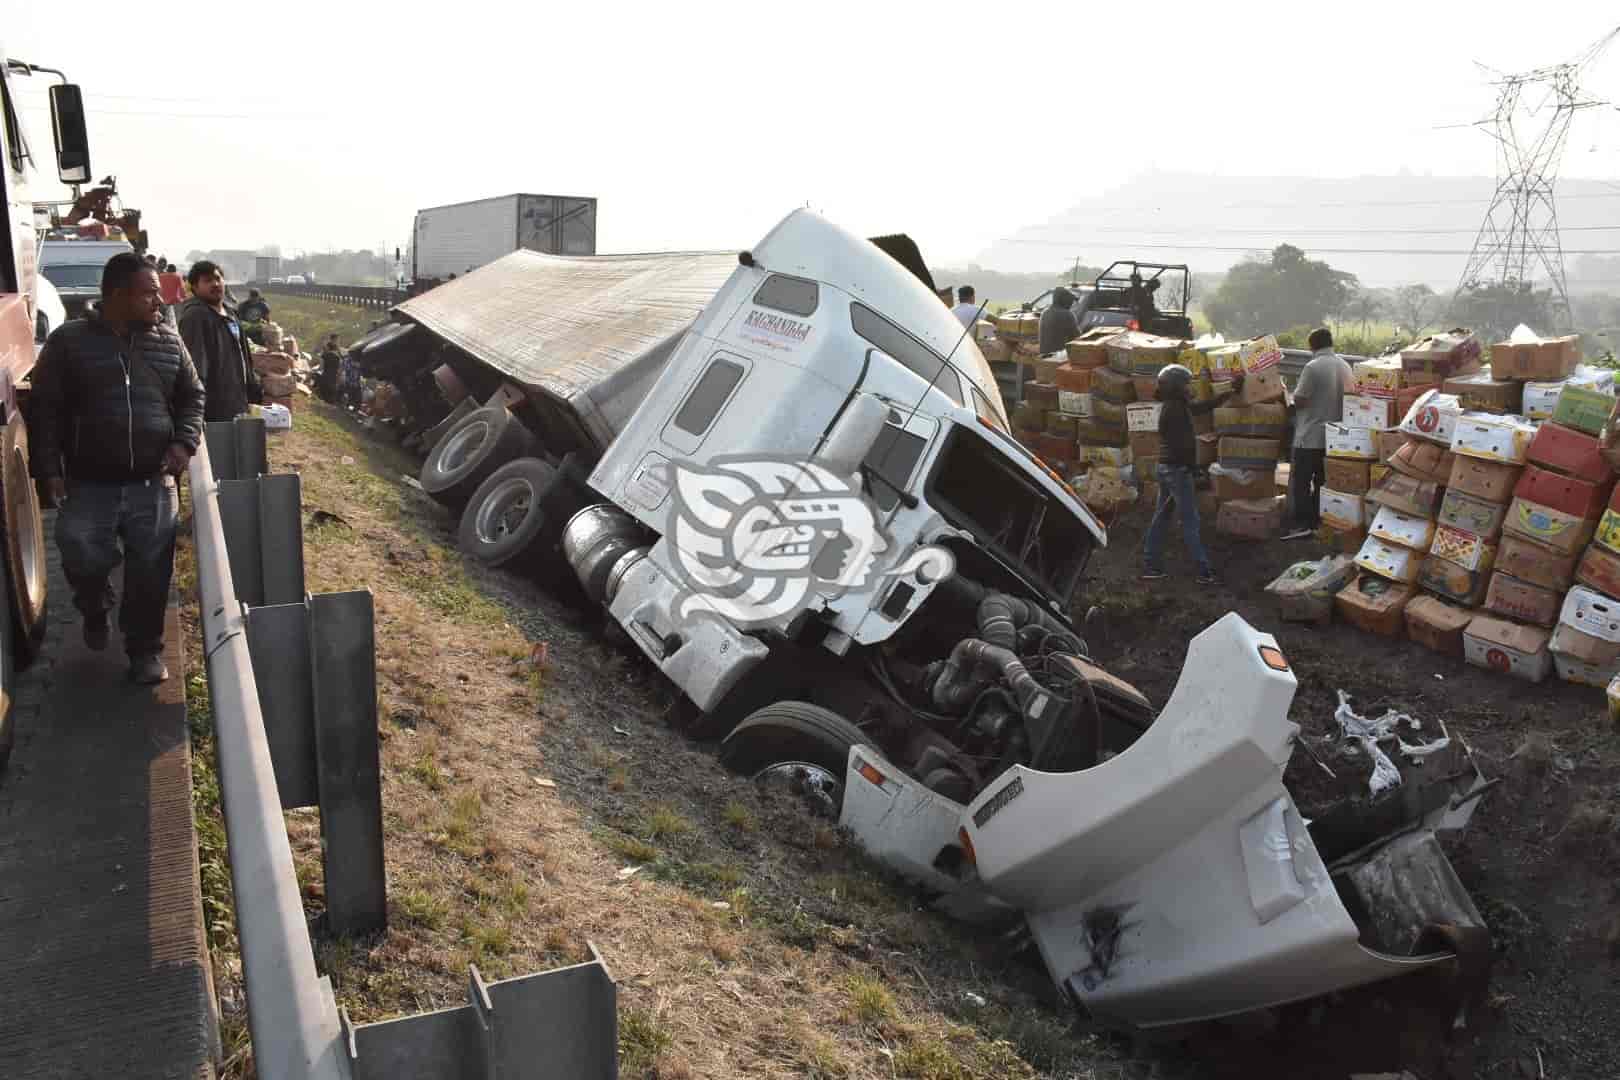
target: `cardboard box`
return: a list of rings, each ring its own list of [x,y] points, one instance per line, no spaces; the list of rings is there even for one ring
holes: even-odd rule
[[[1485,610],[1506,617],[1550,628],[1557,621],[1561,599],[1558,593],[1523,581],[1497,570],[1491,576],[1484,603]]]
[[[1416,593],[1410,585],[1398,585],[1378,576],[1362,574],[1335,594],[1335,607],[1341,618],[1362,630],[1387,636],[1400,637],[1404,628],[1404,611]]]
[[[1375,463],[1370,465],[1370,482],[1373,487],[1377,487],[1381,483],[1385,481],[1394,471],[1391,467],[1385,464]]]
[[[1556,412],[1557,402],[1566,383],[1560,382],[1531,382],[1523,384],[1521,412],[1528,420],[1550,420]]]
[[[1438,509],[1442,488],[1437,484],[1398,474],[1392,474],[1374,485],[1366,497],[1370,501],[1416,517],[1432,518]]]
[[[1562,680],[1573,684],[1593,687],[1601,689],[1607,686],[1620,672],[1620,662],[1601,665],[1590,664],[1557,652],[1553,652],[1554,670]],[[1558,635],[1555,629],[1554,638]]]
[[[1069,361],[1058,366],[1051,381],[1056,385],[1060,392],[1065,391],[1084,394],[1090,392],[1092,380],[1092,373],[1090,369],[1078,366]]]
[[[1056,385],[1056,376],[1059,368],[1066,364],[1066,353],[1058,352],[1047,356],[1039,357],[1034,364],[1035,376],[1037,383]]]
[[[1521,411],[1523,383],[1503,378],[1496,378],[1491,371],[1481,371],[1446,379],[1442,384],[1443,393],[1457,394],[1465,410],[1497,414],[1516,414]]]
[[[1043,430],[1046,410],[1027,401],[1020,403],[1014,407],[1011,418],[1012,425],[1016,431],[1038,431]]]
[[[1522,467],[1465,456],[1457,456],[1448,479],[1448,487],[1493,503],[1505,503],[1511,500],[1513,491],[1522,472]]]
[[[1471,331],[1459,327],[1449,331],[1428,336],[1401,351],[1403,372],[1409,383],[1413,374],[1428,376],[1432,379],[1441,379],[1478,370],[1481,365],[1482,351],[1480,344]]]
[[[1126,405],[1105,399],[1093,393],[1092,397],[1093,419],[1100,423],[1106,424],[1117,429],[1121,434],[1127,432],[1125,411]]]
[[[1317,539],[1333,552],[1353,556],[1358,553],[1367,540],[1365,528],[1347,528],[1334,525],[1324,520],[1318,530]]]
[[[1574,577],[1578,556],[1557,551],[1521,537],[1509,535],[1503,537],[1496,553],[1496,568],[1516,578],[1555,592],[1560,592],[1568,588]]]
[[[1131,433],[1128,437],[1128,445],[1133,459],[1138,462],[1148,458],[1157,459],[1161,454],[1161,439],[1157,431],[1140,431]]]
[[[1609,506],[1602,514],[1594,536],[1594,543],[1614,552],[1620,552],[1620,512]]]
[[[1132,433],[1158,432],[1160,418],[1164,404],[1156,402],[1138,402],[1126,406],[1127,430]]]
[[[1395,453],[1408,442],[1408,437],[1397,429],[1392,429],[1378,431],[1375,436],[1375,441],[1378,451],[1379,462],[1385,463],[1389,462]]]
[[[1123,424],[1111,424],[1094,415],[1088,418],[1077,418],[1078,441],[1083,445],[1104,446],[1122,448],[1128,444],[1127,435]]]
[[[1409,414],[1414,404],[1433,387],[1424,385],[1407,385],[1396,392],[1395,400],[1396,404],[1395,411],[1396,416],[1403,419]]]
[[[1489,541],[1499,535],[1507,508],[1505,504],[1492,503],[1454,488],[1446,491],[1437,515],[1437,522],[1481,537]]]
[[[1378,453],[1372,429],[1347,426],[1343,424],[1327,423],[1325,427],[1325,443],[1326,455],[1331,458],[1345,458],[1369,461],[1377,460]]]
[[[1151,402],[1156,398],[1158,380],[1156,375],[1146,375],[1132,374],[1131,379],[1135,393],[1135,397],[1138,402]]]
[[[1239,364],[1246,375],[1275,369],[1280,366],[1283,356],[1281,349],[1274,335],[1266,335],[1240,343],[1239,349]]]
[[[1532,465],[1525,469],[1514,489],[1514,496],[1582,518],[1600,517],[1611,493],[1612,484],[1591,482],[1570,476],[1566,476]]]
[[[1458,658],[1464,656],[1463,631],[1474,617],[1474,613],[1435,597],[1426,595],[1413,597],[1405,607],[1404,614],[1408,638],[1433,651]]]
[[[1359,395],[1347,395],[1343,398],[1342,421],[1345,426],[1378,430],[1392,428],[1396,419],[1394,415],[1394,401],[1392,396],[1367,396]]]
[[[1557,472],[1595,483],[1606,483],[1614,479],[1613,470],[1603,455],[1597,437],[1556,423],[1545,423],[1540,426],[1526,451],[1526,458],[1529,463]]]
[[[1278,496],[1264,499],[1243,499],[1221,502],[1217,514],[1217,531],[1224,535],[1261,540],[1271,539],[1279,530],[1283,519],[1285,499]]]
[[[1201,518],[1214,518],[1219,512],[1220,503],[1212,490],[1204,489],[1196,491],[1196,500]]]
[[[1432,388],[1416,400],[1403,418],[1398,428],[1407,435],[1432,441],[1449,448],[1453,437],[1455,425],[1462,415],[1460,400],[1454,395],[1444,394]]]
[[[1614,600],[1599,592],[1577,585],[1566,594],[1559,611],[1558,622],[1608,643],[1620,646],[1620,600]]]
[[[1363,495],[1371,488],[1371,463],[1359,460],[1342,458],[1326,458],[1324,487],[1348,494]]]
[[[1400,356],[1388,356],[1357,362],[1352,368],[1354,382],[1358,395],[1392,396],[1404,385]]]
[[[1455,424],[1451,449],[1456,454],[1509,464],[1524,464],[1528,446],[1536,432],[1535,426],[1515,416],[1493,416],[1478,414],[1466,414]]]
[[[1362,494],[1323,488],[1319,491],[1319,514],[1322,521],[1342,530],[1364,530],[1367,523],[1366,506]]]
[[[1205,466],[1215,463],[1218,457],[1219,436],[1212,434],[1201,434],[1196,436],[1197,464]]]
[[[1320,560],[1296,563],[1267,586],[1266,592],[1277,598],[1280,617],[1286,621],[1321,623],[1330,621],[1333,609],[1333,598],[1356,574],[1349,556],[1339,555]]]
[[[1547,646],[1550,635],[1546,630],[1520,625],[1486,615],[1479,615],[1472,620],[1464,631],[1465,660],[1470,664],[1536,682],[1542,681],[1550,671],[1553,662]]]
[[[1091,446],[1083,446],[1078,449],[1077,460],[1091,466],[1114,467],[1121,467],[1133,463],[1133,455],[1128,447]]]
[[[1587,664],[1602,666],[1610,666],[1620,663],[1620,642],[1615,642],[1586,632],[1561,620],[1554,628],[1549,644],[1550,650]]]
[[[1028,383],[1023,388],[1023,403],[1033,405],[1044,411],[1056,411],[1059,407],[1058,391],[1055,385],[1036,383]]]
[[[1435,525],[1432,520],[1405,514],[1387,507],[1381,507],[1374,516],[1368,530],[1370,537],[1420,552],[1429,551],[1433,538]]]
[[[1243,385],[1238,396],[1244,404],[1253,405],[1284,400],[1286,393],[1279,368],[1273,367],[1268,369],[1246,373]]]
[[[1137,330],[1128,330],[1117,333],[1107,341],[1105,348],[1108,355],[1108,366],[1113,370],[1133,376],[1155,376],[1164,367],[1177,361],[1183,346],[1179,339],[1167,338]]]
[[[1076,392],[1060,388],[1058,392],[1059,398],[1059,411],[1067,415],[1071,415],[1082,419],[1094,416],[1092,395],[1088,392]]]
[[[1094,400],[1099,399],[1122,407],[1136,400],[1135,386],[1130,376],[1116,373],[1107,368],[1095,368],[1092,377],[1092,392]]]
[[[1241,368],[1239,343],[1230,343],[1212,348],[1206,351],[1208,370],[1213,381],[1217,383],[1230,383],[1235,375]]]
[[[1524,343],[1502,342],[1491,345],[1491,369],[1498,377],[1525,380],[1555,380],[1564,378],[1574,370],[1580,359],[1578,336],[1570,335]]]
[[[1214,429],[1218,434],[1258,438],[1281,439],[1286,432],[1288,419],[1287,408],[1280,404],[1267,403],[1252,405],[1231,405],[1219,407],[1213,410]]]
[[[1118,327],[1096,327],[1083,333],[1078,337],[1066,343],[1065,350],[1070,364],[1078,368],[1093,369],[1105,367],[1108,362],[1107,342],[1123,332]],[[998,318],[998,332],[1000,329],[1000,322]],[[1037,318],[1037,333],[1038,337],[1038,316]]]
[[[1489,569],[1496,557],[1497,547],[1486,539],[1475,534],[1449,525],[1436,525],[1429,549],[1432,554],[1458,564],[1471,571]]]
[[[1410,584],[1418,578],[1423,556],[1417,551],[1377,539],[1370,535],[1355,557],[1356,564],[1363,569],[1402,584]]]
[[[1553,419],[1561,426],[1572,428],[1594,435],[1600,434],[1603,426],[1614,408],[1616,400],[1613,395],[1586,388],[1568,384],[1560,395]]]
[[[1266,469],[1244,470],[1234,470],[1218,464],[1211,467],[1210,476],[1216,496],[1223,501],[1238,499],[1267,499],[1276,494],[1272,472]]]
[[[1392,469],[1405,475],[1444,486],[1448,482],[1455,460],[1455,455],[1448,449],[1442,448],[1437,444],[1420,440],[1410,440],[1390,458],[1389,464]]]
[[[1043,460],[1050,464],[1073,464],[1077,455],[1077,449],[1073,436],[1065,435],[1054,435],[1043,432],[1035,437],[1035,452]]]
[[[1476,607],[1485,597],[1491,576],[1489,569],[1471,570],[1450,560],[1439,557],[1431,551],[1423,560],[1419,573],[1418,583],[1421,587],[1467,607]]]
[[[994,324],[999,335],[1015,338],[1036,339],[1039,335],[1039,315],[1021,310],[1005,312],[994,317]]]
[[[1256,439],[1232,436],[1221,436],[1219,440],[1218,459],[1223,466],[1236,469],[1257,469],[1272,470],[1279,458],[1282,443],[1275,439]]]
[[[1597,545],[1590,545],[1580,557],[1576,568],[1575,579],[1579,583],[1611,597],[1620,598],[1620,555]]]
[[[1575,554],[1593,537],[1598,523],[1596,519],[1582,518],[1515,497],[1504,520],[1504,532],[1531,540],[1565,554]]]
[[[1062,436],[1072,443],[1077,441],[1079,418],[1057,411],[1049,411],[1046,415],[1044,434]]]

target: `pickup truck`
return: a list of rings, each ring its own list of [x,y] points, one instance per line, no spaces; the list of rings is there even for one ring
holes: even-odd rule
[[[1193,639],[1178,686],[1162,710],[1096,664],[1071,615],[1086,564],[1108,535],[1065,482],[1011,438],[998,388],[976,343],[938,299],[913,248],[867,241],[800,209],[746,252],[563,258],[521,251],[400,305],[400,321],[359,344],[361,362],[442,402],[420,484],[459,513],[462,545],[486,563],[534,566],[618,628],[681,693],[695,734],[723,738],[722,760],[760,783],[780,783],[850,831],[874,858],[920,886],[938,909],[972,921],[1025,920],[1055,984],[1076,1006],[1123,1028],[1163,1027],[1264,1008],[1411,971],[1458,963],[1458,941],[1478,942],[1484,926],[1436,839],[1466,823],[1486,784],[1470,761],[1414,774],[1399,801],[1306,822],[1282,780],[1299,730],[1288,718],[1296,678],[1274,639],[1231,613]]]

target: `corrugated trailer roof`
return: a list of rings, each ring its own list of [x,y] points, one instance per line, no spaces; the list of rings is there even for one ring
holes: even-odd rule
[[[691,324],[738,266],[736,252],[663,253],[607,256],[561,257],[520,250],[398,305],[397,311],[518,383],[580,406],[580,398]]]

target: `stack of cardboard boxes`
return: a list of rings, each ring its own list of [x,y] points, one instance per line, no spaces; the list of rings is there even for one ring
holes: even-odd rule
[[[1390,635],[1405,631],[1422,645],[1537,682],[1555,668],[1568,681],[1606,687],[1620,700],[1620,497],[1597,437],[1616,402],[1601,380],[1571,383],[1576,355],[1569,339],[1494,347],[1492,368],[1479,371],[1464,333],[1454,331],[1404,355],[1398,377],[1387,360],[1357,367],[1358,389],[1366,396],[1388,396],[1423,387],[1394,432],[1374,432],[1377,455],[1390,471],[1382,480],[1372,477],[1363,505],[1369,535],[1355,559],[1363,574],[1335,598],[1341,615],[1367,629]],[[1532,377],[1560,386],[1551,416],[1539,425],[1520,414]],[[1355,514],[1334,501],[1334,514],[1347,520]],[[1336,466],[1336,477],[1348,486],[1348,466]]]

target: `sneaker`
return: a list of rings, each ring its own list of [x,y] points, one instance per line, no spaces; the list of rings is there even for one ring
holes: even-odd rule
[[[1203,570],[1198,574],[1197,583],[1201,585],[1210,586],[1220,585],[1222,582],[1218,575],[1212,570]]]
[[[1288,541],[1307,539],[1313,537],[1315,534],[1314,530],[1306,527],[1298,527],[1282,535],[1281,540]]]
[[[108,647],[110,633],[109,622],[105,613],[95,616],[85,616],[83,630],[83,639],[86,647],[93,651],[101,652]]]
[[[1166,578],[1166,572],[1160,569],[1147,568],[1143,570],[1140,576],[1140,580],[1160,580]]]
[[[155,685],[170,679],[170,673],[159,656],[154,654],[131,658],[129,677],[132,682],[142,685]]]

